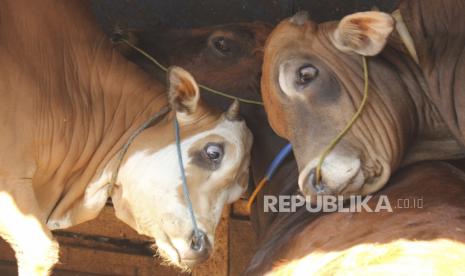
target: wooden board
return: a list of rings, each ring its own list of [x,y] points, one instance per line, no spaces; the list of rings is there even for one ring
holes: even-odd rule
[[[176,268],[163,265],[161,260],[153,256],[153,243],[150,238],[139,235],[133,230],[115,217],[112,206],[106,206],[97,219],[82,224],[62,231],[55,231],[54,235],[60,244],[60,262],[54,270],[53,275],[63,276],[76,275],[82,276],[93,275],[123,275],[127,276],[154,275],[172,276],[177,275],[192,275],[196,276],[207,275],[223,276],[230,275],[239,275],[248,261],[248,256],[253,249],[246,249],[254,244],[253,231],[247,221],[230,219],[231,208],[226,208],[216,232],[215,250],[211,258],[205,263],[193,269],[191,273],[182,273]],[[16,263],[13,252],[7,243],[0,239],[0,276],[17,275]],[[245,255],[239,251],[247,251]],[[240,230],[245,227],[249,229]],[[235,229],[233,233],[229,230]],[[234,256],[238,256],[237,260]]]

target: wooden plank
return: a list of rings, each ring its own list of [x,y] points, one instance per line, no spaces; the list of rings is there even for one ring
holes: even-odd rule
[[[180,275],[177,269],[174,269],[167,266],[162,266],[159,261],[149,256],[143,256],[112,252],[88,249],[84,249],[77,247],[73,247],[63,246],[61,249],[61,259],[60,263],[57,267],[58,269],[62,268],[63,269],[83,272],[113,275],[168,275]]]
[[[88,248],[91,249],[107,251],[118,252],[128,254],[146,256],[153,256],[155,251],[152,247],[155,247],[152,242],[143,242],[143,243],[136,241],[123,239],[121,240],[116,239],[107,237],[95,236],[84,236],[80,234],[72,233],[57,233],[55,236],[60,245]]]
[[[121,239],[126,239],[138,241],[150,241],[150,238],[145,236],[140,235],[134,230],[124,223],[116,218],[113,207],[107,204],[103,209],[99,216],[95,219],[78,225],[64,230],[56,231],[59,232],[65,232],[78,233],[87,235],[91,235],[102,236]]]
[[[16,264],[15,262],[1,261],[0,262],[0,275],[5,276],[16,276],[17,274],[17,269]]]
[[[83,247],[71,246],[61,244],[60,249],[60,262],[56,267],[54,271],[54,275],[120,275],[134,276],[163,275],[169,276],[180,275],[190,275],[186,273],[182,273],[176,268],[163,265],[159,259],[148,256],[143,256],[118,252],[114,252]],[[0,259],[2,260],[0,264],[0,275],[7,275],[16,274],[16,265],[13,251],[9,247],[7,243],[2,240],[0,243]]]
[[[130,247],[145,246],[148,240],[144,237],[140,238],[133,230],[116,220],[111,208],[107,207],[97,219],[78,226],[54,233],[60,244],[60,263],[55,270],[61,273],[82,273],[103,275],[190,275],[180,273],[178,269],[161,265],[161,260],[153,258],[145,249],[134,249]],[[216,232],[215,249],[210,260],[192,270],[192,275],[228,275],[228,251],[229,237],[228,232],[230,207],[226,207]],[[5,242],[0,242],[0,260],[5,260],[15,263],[14,253]],[[3,269],[11,272],[11,267]]]
[[[60,244],[60,263],[54,271],[54,275],[167,275],[190,275],[186,273],[182,274],[178,269],[161,265],[161,260],[152,257],[147,248],[149,239],[139,235],[123,223],[117,220],[113,213],[112,207],[106,207],[97,219],[63,231],[56,232],[55,235]],[[248,236],[253,235],[253,231],[248,229],[240,231],[241,227],[248,227],[248,222],[235,222],[233,226],[235,230],[230,234],[231,221],[230,216],[232,211],[229,205],[223,212],[221,221],[216,231],[215,250],[207,262],[193,269],[192,275],[213,275],[217,276],[228,275],[240,275],[231,273],[237,273],[243,269],[247,253],[247,246],[253,244]],[[16,271],[14,253],[4,241],[0,241],[0,260],[8,261],[0,266],[0,275],[8,275]],[[230,239],[234,241],[231,245]]]
[[[8,244],[7,242],[0,238],[0,260],[3,261],[11,261],[15,262],[15,257],[14,252]]]
[[[256,236],[250,221],[244,220],[231,219],[229,226],[229,248],[228,252],[229,256],[229,276],[237,276],[242,275],[246,267],[249,263],[251,259],[256,251]]]

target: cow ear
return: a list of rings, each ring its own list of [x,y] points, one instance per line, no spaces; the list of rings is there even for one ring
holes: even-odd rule
[[[333,33],[332,40],[335,47],[344,52],[354,52],[361,55],[368,56],[372,56],[376,55],[382,51],[390,34],[393,30],[395,23],[394,19],[388,14],[382,12],[372,11],[362,12],[352,14],[345,17],[340,21],[338,27]]]
[[[178,113],[182,113],[188,115],[192,114],[196,111],[199,101],[199,88],[196,82],[191,74],[185,70],[177,66],[168,68],[168,88],[169,100],[172,108]]]

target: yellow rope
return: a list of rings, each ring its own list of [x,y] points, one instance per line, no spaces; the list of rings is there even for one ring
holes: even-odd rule
[[[367,62],[365,56],[362,56],[362,60],[364,77],[364,95],[360,106],[347,125],[330,143],[325,149],[321,155],[316,168],[316,180],[318,184],[321,180],[321,167],[323,163],[325,158],[334,148],[340,141],[343,137],[350,129],[354,124],[361,114],[361,113],[366,105],[369,92],[368,85],[369,87],[368,70]]]
[[[201,84],[197,85],[203,89],[214,94],[215,94],[234,100],[238,99],[237,100],[244,103],[251,104],[259,105],[263,106],[263,102],[246,99],[235,97],[223,92],[213,89]],[[120,41],[123,42],[147,58],[164,71],[167,72],[168,68],[164,66],[154,58],[146,52],[138,47],[134,45],[124,38],[121,38]]]
[[[250,215],[251,207],[255,199],[258,195],[258,194],[263,188],[268,180],[265,176],[259,183],[248,200],[246,207],[246,208]]]

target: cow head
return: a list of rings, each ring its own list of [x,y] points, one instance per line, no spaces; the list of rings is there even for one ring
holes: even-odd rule
[[[261,22],[253,22],[249,23],[236,23],[188,29],[177,29],[137,31],[119,31],[133,43],[167,66],[174,65],[183,67],[192,74],[199,83],[218,89],[231,95],[260,101],[259,83],[263,58],[263,48],[267,37],[273,28],[269,25]],[[128,48],[120,48],[128,58],[152,73],[165,77],[161,70],[145,57]],[[203,93],[202,97],[207,104],[219,107],[222,111],[229,107],[229,100],[207,93]],[[255,118],[255,106],[243,105],[241,114]]]
[[[215,229],[221,217],[223,206],[238,199],[248,184],[248,169],[252,137],[244,121],[238,117],[238,102],[233,103],[227,112],[222,114],[206,107],[200,102],[198,86],[191,75],[179,67],[175,67],[168,72],[170,102],[173,110],[163,121],[143,131],[132,143],[119,172],[118,183],[112,194],[117,217],[131,226],[140,233],[154,238],[161,255],[167,258],[170,262],[182,267],[189,267],[203,261],[208,258],[213,248]],[[203,236],[197,249],[193,245],[193,225],[190,218],[187,203],[184,198],[173,125],[174,116],[178,119],[180,128],[182,155],[189,190],[197,223]]]
[[[412,122],[417,116],[416,102],[420,102],[420,95],[413,99],[407,91],[418,89],[414,75],[415,67],[402,65],[401,58],[409,59],[401,53],[386,49],[381,57],[369,57],[370,94],[367,107],[351,129],[325,159],[322,165],[322,182],[315,183],[315,168],[321,154],[331,140],[339,134],[359,107],[363,94],[364,79],[361,55],[370,56],[378,55],[383,49],[394,27],[394,20],[390,15],[380,12],[362,12],[347,16],[339,22],[330,22],[319,24],[310,21],[304,13],[300,13],[280,23],[271,34],[266,44],[261,85],[263,98],[270,123],[277,133],[291,141],[300,171],[299,186],[304,194],[312,196],[319,194],[368,194],[378,190],[385,184],[392,170],[398,167],[408,142],[415,128]],[[405,74],[393,70],[394,66],[403,66]]]

